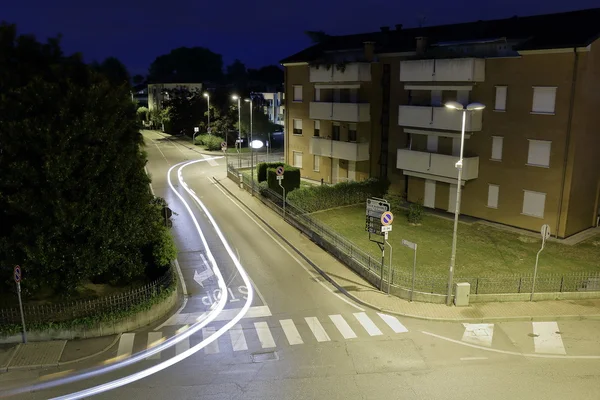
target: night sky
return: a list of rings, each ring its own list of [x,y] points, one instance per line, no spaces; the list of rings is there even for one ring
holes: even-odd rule
[[[413,1],[383,0],[349,0],[345,1],[309,0],[200,1],[184,0],[106,0],[99,2],[76,0],[4,0],[0,12],[0,20],[16,23],[20,33],[33,33],[40,39],[63,33],[63,47],[68,54],[77,51],[83,52],[86,61],[101,60],[109,56],[115,56],[125,63],[132,74],[146,74],[148,67],[155,57],[181,46],[203,46],[223,55],[225,66],[238,57],[248,66],[254,68],[278,62],[282,58],[298,51],[311,44],[303,31],[322,30],[329,34],[342,34],[375,31],[381,26],[403,24],[406,28],[417,26],[419,18],[426,17],[424,25],[432,25],[465,21],[567,11],[600,6],[600,0],[506,0],[502,1],[446,0]]]

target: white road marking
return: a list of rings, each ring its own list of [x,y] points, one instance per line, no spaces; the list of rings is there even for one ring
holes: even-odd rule
[[[275,342],[272,335],[267,323],[265,322],[255,322],[254,325],[261,344],[262,348],[271,348],[275,347]]]
[[[396,333],[403,333],[408,332],[408,330],[396,317],[389,315],[381,313],[377,313],[384,322]]]
[[[563,344],[562,338],[559,333],[559,328],[557,322],[532,322],[533,327],[534,339],[535,352],[538,353],[554,354],[567,355]]]
[[[358,337],[342,316],[338,314],[339,315],[329,315],[329,317],[332,321],[336,327],[345,339],[352,339]]]
[[[290,345],[303,344],[303,341],[292,319],[288,319],[284,320],[279,321],[286,337]]]
[[[305,317],[305,321],[306,321],[310,329],[318,342],[323,342],[331,340],[327,333],[316,317]]]
[[[240,351],[247,350],[248,348],[247,344],[242,328],[240,324],[236,324],[230,329],[229,333],[232,346],[234,351]]]
[[[124,357],[128,356],[132,354],[135,335],[135,333],[123,333],[120,338],[117,353],[117,357]]]
[[[209,158],[207,155],[203,154],[202,153],[202,157],[206,160],[208,161],[209,165],[214,166],[218,166],[218,164],[215,160],[214,162],[214,158]]]
[[[192,324],[203,319],[209,315],[208,310],[207,312],[181,313],[172,317],[164,323],[164,326],[170,326]],[[268,306],[256,306],[249,308],[247,313],[243,317],[244,319],[266,317],[273,316]],[[211,321],[229,321],[239,313],[242,309],[240,308],[235,308],[231,309],[224,309]]]
[[[166,162],[169,166],[171,165],[165,155],[157,144],[153,141],[153,143],[154,143],[156,147],[162,155]]]
[[[383,334],[370,318],[368,317],[366,313],[362,312],[360,313],[354,313],[354,315],[359,322],[365,329],[370,336],[376,336],[381,335]]]
[[[187,287],[185,283],[185,281],[183,277],[182,271],[178,262],[178,259],[175,259],[174,262],[180,282],[182,286],[182,291],[184,296],[187,297],[188,295]]]
[[[147,347],[148,348],[150,348],[160,340],[164,337],[163,336],[162,332],[157,332],[151,331],[153,332],[148,332]],[[156,359],[160,359],[160,354],[162,353],[157,353],[147,358],[147,360]]]
[[[494,324],[475,324],[463,323],[465,330],[462,339],[462,341],[484,346],[491,347],[493,338]]]
[[[482,360],[486,360],[489,358],[485,357],[463,357],[459,359],[462,361],[473,361]]]
[[[186,351],[190,348],[190,344],[189,337],[184,338],[184,339],[177,343],[175,347],[176,353],[178,355]],[[213,342],[216,343],[216,342],[217,341]]]
[[[214,340],[214,341],[206,345],[205,350],[205,354],[214,354],[219,353],[219,349],[218,340]],[[214,334],[215,334],[215,328],[211,327],[204,327],[206,328],[202,328],[203,339],[205,340],[207,339]]]

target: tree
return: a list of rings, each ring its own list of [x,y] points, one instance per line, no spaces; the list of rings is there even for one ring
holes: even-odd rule
[[[282,128],[278,125],[273,123],[269,120],[267,115],[265,114],[261,105],[260,99],[255,99],[253,102],[252,125],[253,137],[254,139],[267,137],[269,133],[277,132]],[[243,103],[241,115],[241,131],[244,137],[249,137],[250,127],[250,107],[248,103]]]
[[[246,87],[248,77],[245,65],[237,58],[231,65],[227,66],[227,72],[226,77],[227,83],[234,84],[240,91]]]
[[[108,81],[117,86],[122,85],[130,86],[130,76],[128,71],[124,64],[115,57],[108,57],[101,63],[94,62],[91,64],[93,68],[105,76],[108,80]]]
[[[13,265],[23,266],[23,288],[26,295],[48,288],[62,294],[70,293],[86,280],[127,283],[141,276],[152,276],[163,268],[167,258],[173,257],[172,244],[168,237],[159,206],[154,203],[149,188],[149,179],[144,170],[146,159],[141,147],[143,142],[139,129],[135,108],[130,99],[129,88],[111,83],[104,75],[84,63],[79,55],[64,56],[57,38],[41,44],[31,36],[18,36],[16,26],[3,24],[0,28],[0,114],[2,118],[0,125],[0,245],[0,277],[9,277]]]
[[[206,108],[206,103],[201,91],[195,89],[179,88],[165,91],[168,95],[162,105],[169,110],[169,133],[174,134],[184,131],[186,135],[192,137],[194,127],[198,127],[204,121],[204,112]]]
[[[139,74],[137,74],[133,76],[132,81],[133,85],[136,86],[141,84],[145,82],[146,80],[146,79],[143,75]]]
[[[162,55],[156,58],[150,66],[148,80],[154,83],[194,83],[210,81],[219,82],[223,79],[223,65],[222,56],[202,47],[181,47],[171,51],[169,54]]]
[[[284,71],[279,66],[275,65],[268,65],[270,66],[265,66],[258,69],[248,69],[248,80],[256,82],[260,82],[270,86],[274,86],[278,88],[283,86],[284,78]]]

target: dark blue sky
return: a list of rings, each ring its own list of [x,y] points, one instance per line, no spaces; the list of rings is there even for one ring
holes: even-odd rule
[[[410,1],[386,0],[349,0],[345,1],[301,0],[208,1],[204,0],[106,0],[99,2],[83,0],[4,0],[0,12],[0,20],[18,24],[20,33],[33,33],[40,39],[63,33],[63,48],[69,53],[80,51],[84,54],[86,61],[101,60],[108,56],[115,56],[125,63],[132,73],[146,73],[148,67],[155,57],[181,46],[203,46],[223,55],[225,65],[239,57],[250,68],[275,63],[282,58],[311,44],[303,32],[307,30],[322,30],[330,34],[343,34],[378,30],[380,26],[402,24],[406,27],[416,26],[420,17],[426,16],[425,25],[566,11],[600,6],[599,0],[507,0],[501,1],[446,0]]]

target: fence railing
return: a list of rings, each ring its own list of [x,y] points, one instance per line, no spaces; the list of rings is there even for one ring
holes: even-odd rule
[[[101,314],[128,310],[138,305],[147,303],[155,297],[172,286],[175,278],[171,267],[163,276],[148,284],[132,290],[114,295],[90,300],[84,300],[44,305],[24,305],[23,309],[26,322],[30,324],[52,322],[62,322],[94,316]],[[0,309],[0,324],[21,324],[19,307]]]
[[[341,259],[358,273],[377,286],[383,281],[385,289],[389,275],[391,285],[406,290],[410,290],[413,278],[411,274],[401,269],[397,264],[393,264],[391,274],[387,260],[382,267],[381,258],[374,258],[351,242],[322,223],[316,220],[308,213],[288,201],[286,202],[285,217],[283,213],[283,197],[278,193],[269,189],[260,189],[258,184],[255,180],[254,192],[263,203],[277,212],[290,224],[303,232],[313,240]],[[469,282],[472,294],[498,294],[531,293],[533,274],[513,274],[477,277],[455,276],[454,282]],[[600,272],[580,272],[567,274],[538,274],[536,278],[536,292],[567,292],[600,291]],[[415,277],[415,292],[446,295],[447,287],[447,277],[418,274]],[[244,188],[248,191],[252,191],[252,183],[249,175],[242,173],[232,164],[228,164],[228,176],[239,184],[241,175]],[[383,272],[383,280],[380,279]]]

